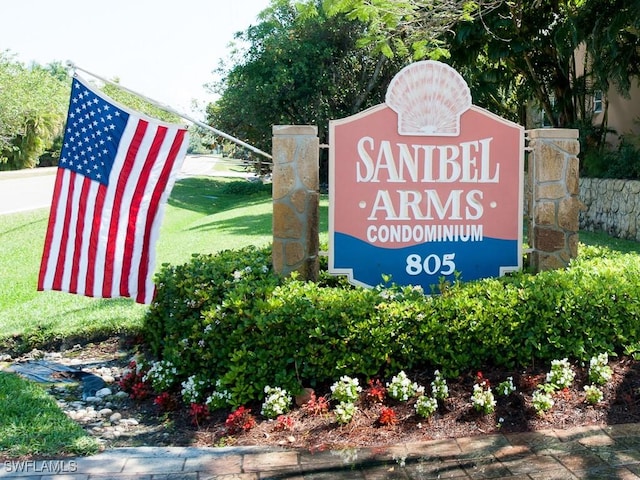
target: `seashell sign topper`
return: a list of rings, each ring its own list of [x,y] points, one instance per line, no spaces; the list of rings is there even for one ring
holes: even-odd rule
[[[522,215],[524,164],[524,128],[473,104],[467,83],[457,71],[442,62],[420,61],[409,65],[400,71],[389,84],[384,103],[349,117],[331,121],[329,127],[330,143],[329,272],[347,275],[351,283],[364,286],[374,286],[387,283],[419,286],[430,294],[443,277],[450,280],[458,277],[463,281],[497,276],[522,268]]]

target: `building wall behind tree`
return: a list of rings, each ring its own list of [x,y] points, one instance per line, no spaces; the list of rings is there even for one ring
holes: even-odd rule
[[[619,142],[619,136],[631,134],[640,136],[640,78],[632,84],[628,98],[621,95],[612,86],[607,94],[607,98],[609,103],[608,114],[608,128],[616,132],[608,135],[607,140],[611,145],[616,146]],[[599,124],[602,122],[604,113],[595,113],[593,119],[595,124]]]

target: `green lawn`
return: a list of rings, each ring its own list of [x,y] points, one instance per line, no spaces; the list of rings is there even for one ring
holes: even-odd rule
[[[60,410],[55,401],[42,386],[22,379],[16,375],[0,372],[0,458],[15,458],[27,455],[56,456],[63,454],[83,455],[98,452],[99,445],[96,440],[86,434],[81,426],[71,420]]]
[[[59,292],[39,292],[35,289],[49,210],[41,209],[31,212],[0,216],[0,351],[18,340],[25,343],[27,349],[47,341],[65,339],[70,343],[101,336],[136,331],[141,325],[146,307],[135,303],[128,299],[95,299]],[[168,203],[158,245],[157,266],[167,263],[175,264],[184,263],[195,253],[212,253],[225,249],[236,248],[252,244],[260,247],[271,242],[272,229],[271,198],[269,192],[253,193],[246,189],[247,182],[243,180],[219,178],[185,178],[177,182]],[[322,201],[322,241],[327,240],[327,199]]]

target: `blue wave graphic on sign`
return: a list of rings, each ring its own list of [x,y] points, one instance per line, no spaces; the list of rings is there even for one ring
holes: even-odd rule
[[[452,270],[452,263],[455,267],[455,271],[462,272],[461,281],[467,281],[500,276],[500,267],[518,268],[518,240],[504,240],[485,237],[480,242],[430,242],[397,249],[378,247],[346,234],[334,233],[333,269],[353,269],[353,279],[372,287],[383,283],[382,275],[390,275],[392,283],[403,285],[421,285],[426,293],[430,293],[432,285],[437,285],[441,277],[453,279],[454,273],[442,274]],[[407,270],[417,274],[410,275]],[[453,258],[445,256],[454,254]]]

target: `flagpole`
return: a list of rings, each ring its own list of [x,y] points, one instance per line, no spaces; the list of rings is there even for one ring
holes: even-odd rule
[[[71,61],[67,61],[67,66],[75,70],[79,70],[88,74],[104,82],[122,89],[141,98],[159,108],[182,118],[200,127],[211,131],[220,136],[271,160],[273,156],[239,139],[219,130],[184,113],[178,111],[169,106],[130,89],[116,82],[111,81],[93,73],[76,65]]]

